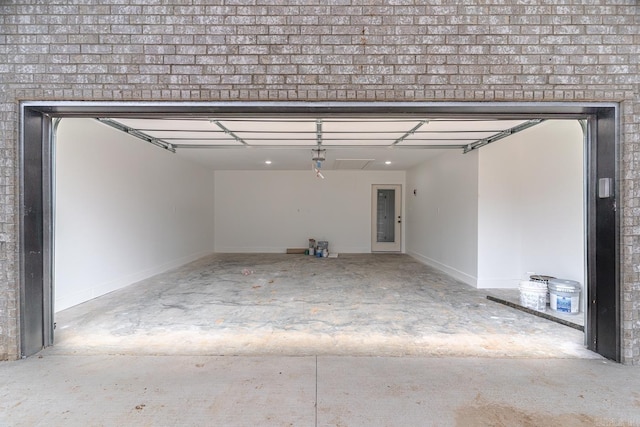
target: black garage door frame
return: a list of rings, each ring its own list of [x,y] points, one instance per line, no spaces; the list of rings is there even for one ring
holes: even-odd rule
[[[617,203],[619,196],[619,105],[614,103],[453,103],[391,102],[377,103],[359,102],[331,103],[281,102],[224,102],[216,103],[182,102],[106,102],[30,101],[20,103],[19,179],[20,191],[19,241],[20,319],[20,355],[28,357],[53,344],[53,155],[53,139],[56,119],[68,117],[125,117],[148,118],[170,116],[195,117],[259,115],[270,116],[348,115],[446,117],[526,119],[577,119],[586,121],[585,169],[586,173],[586,253],[588,302],[586,306],[586,344],[589,349],[615,361],[621,360],[620,230]],[[605,189],[607,183],[610,191],[607,196]]]

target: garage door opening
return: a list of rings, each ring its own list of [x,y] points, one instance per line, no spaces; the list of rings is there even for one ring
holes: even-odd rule
[[[341,262],[369,262],[369,260],[357,260],[360,255],[372,252],[370,243],[361,244],[364,235],[371,242],[371,186],[375,184],[402,184],[407,223],[402,232],[406,241],[402,251],[411,256],[400,255],[400,261],[394,261],[397,265],[404,265],[405,270],[417,269],[416,275],[424,279],[425,275],[436,274],[435,270],[422,271],[426,267],[421,263],[412,264],[416,259],[453,275],[459,285],[459,281],[468,282],[475,277],[476,283],[473,285],[487,288],[480,278],[497,282],[497,279],[517,281],[526,272],[555,273],[551,271],[538,271],[538,266],[525,265],[528,261],[522,258],[505,263],[519,272],[514,278],[514,272],[505,273],[504,277],[495,274],[482,276],[484,255],[487,263],[498,258],[487,255],[498,246],[495,231],[484,231],[494,237],[484,238],[480,231],[483,222],[504,225],[497,214],[504,214],[504,206],[501,208],[495,202],[488,203],[482,211],[483,181],[485,186],[493,179],[498,179],[495,167],[490,167],[491,162],[504,163],[499,161],[499,155],[507,155],[512,161],[514,154],[498,154],[492,158],[484,153],[497,147],[513,147],[519,145],[509,142],[519,136],[568,120],[579,128],[578,119],[587,124],[585,181],[579,176],[580,195],[585,194],[584,200],[580,199],[579,218],[571,224],[578,228],[587,229],[585,241],[585,232],[579,232],[580,244],[585,247],[579,257],[582,263],[565,262],[576,270],[588,271],[580,277],[572,276],[571,278],[585,284],[584,294],[595,295],[595,282],[591,279],[596,266],[588,260],[596,254],[590,248],[595,242],[593,238],[593,225],[590,221],[594,219],[592,211],[598,207],[592,204],[608,200],[606,198],[594,198],[592,183],[595,178],[592,171],[595,159],[592,157],[593,147],[597,138],[593,137],[607,128],[602,125],[598,126],[598,110],[589,113],[524,112],[515,116],[504,112],[476,112],[454,111],[455,108],[445,113],[441,111],[436,115],[428,115],[428,108],[418,114],[415,111],[393,111],[398,118],[394,123],[386,112],[384,120],[380,111],[325,111],[320,107],[317,111],[264,111],[240,114],[236,111],[215,111],[215,114],[194,113],[194,110],[178,112],[179,109],[169,114],[166,111],[154,113],[151,109],[143,114],[130,110],[114,114],[113,111],[56,112],[55,116],[62,118],[60,130],[66,122],[83,121],[86,126],[96,126],[106,133],[114,132],[127,140],[127,148],[137,144],[136,150],[152,150],[172,162],[172,165],[151,162],[142,154],[137,162],[131,153],[114,150],[114,137],[108,138],[104,145],[109,147],[98,155],[101,161],[97,163],[86,162],[84,167],[99,175],[98,169],[106,167],[106,175],[96,177],[105,187],[91,185],[91,179],[78,179],[78,176],[67,176],[72,186],[87,186],[84,191],[80,188],[56,193],[55,197],[83,198],[85,203],[69,200],[67,206],[83,207],[83,209],[69,209],[71,216],[65,215],[68,224],[82,225],[82,222],[97,233],[104,233],[104,236],[89,236],[88,243],[94,242],[93,250],[100,246],[99,242],[108,242],[112,251],[117,254],[118,261],[113,257],[91,256],[84,250],[84,262],[66,267],[55,261],[56,268],[51,270],[63,275],[66,269],[72,277],[75,274],[81,276],[81,269],[91,270],[92,274],[104,268],[107,275],[115,272],[121,275],[115,278],[98,280],[103,289],[77,286],[75,290],[66,294],[58,284],[69,279],[56,279],[56,308],[74,304],[120,287],[124,285],[199,258],[205,265],[216,265],[221,268],[220,260],[214,258],[228,252],[239,254],[248,252],[283,252],[289,246],[303,246],[309,236],[330,241],[332,251],[345,256],[337,259]],[[475,236],[467,232],[466,238],[477,244],[475,258],[473,254],[458,253],[453,255],[458,260],[447,263],[441,261],[452,255],[444,253],[438,258],[432,251],[447,249],[446,244],[434,248],[428,247],[437,231],[427,229],[443,219],[456,220],[451,215],[445,215],[448,209],[459,214],[467,205],[454,205],[462,202],[452,193],[437,203],[428,204],[428,200],[435,201],[439,191],[446,194],[447,187],[456,184],[445,180],[424,179],[422,175],[436,170],[453,155],[475,165],[476,185],[479,192],[475,201],[477,210]],[[222,132],[218,135],[233,139],[215,147],[193,147],[202,143],[205,137],[187,145],[185,138],[193,138],[193,134],[186,134],[184,129],[175,129],[175,121],[171,130],[150,127],[151,120],[155,123],[186,119],[205,122],[207,126],[215,125]],[[426,130],[433,123],[476,121],[477,123],[514,121],[507,129],[489,129],[491,135],[469,135],[478,130],[466,131],[471,142],[457,143],[455,149],[442,142],[443,135],[454,136],[450,140],[462,139],[453,129]],[[301,129],[273,129],[275,124],[286,117],[288,122],[299,126],[310,121],[315,126],[310,146],[291,147],[292,143],[278,144],[278,147],[247,148],[246,145],[258,145],[272,133],[280,142],[293,135],[297,140],[307,135]],[[532,238],[545,239],[531,230],[531,218],[539,218],[535,211],[538,207],[530,194],[522,193],[514,187],[514,179],[507,180],[511,187],[509,190],[524,197],[536,206],[528,206],[531,216],[529,218],[522,218],[527,209],[511,212],[511,218],[519,217],[519,248],[534,247]],[[389,127],[405,120],[410,127],[405,130],[392,129],[387,131],[376,129],[383,137],[377,138],[377,135],[362,135],[362,141],[367,143],[353,143],[358,140],[354,133],[362,134],[360,129],[352,132],[344,124],[352,121],[362,121],[368,124],[389,121]],[[64,224],[57,224],[63,218],[57,213],[58,205],[55,210],[47,211],[49,215],[56,211],[56,227],[49,223],[47,229],[55,230],[56,257],[58,257],[64,246]],[[250,263],[244,268],[255,273],[245,276],[258,281],[248,288],[257,291],[277,282],[277,272],[271,272],[272,277],[259,277]],[[312,169],[311,147],[326,147],[328,157],[320,166],[325,179],[317,178],[317,171]],[[592,350],[598,350],[597,341],[590,338],[599,330],[591,319],[594,317],[593,306],[586,305],[587,345]],[[353,187],[367,187],[366,194],[359,196],[366,200],[366,210],[370,211],[363,215],[350,213],[353,207],[362,203],[353,203],[354,194],[364,193]],[[309,306],[309,301],[294,298],[298,305],[296,311],[316,310],[316,316],[320,311],[332,311],[324,307]],[[153,242],[150,248],[137,247],[131,244],[123,245],[120,243],[137,233],[139,241]],[[338,165],[366,159],[367,166],[359,170],[346,170]],[[268,128],[256,130],[255,127],[231,129],[231,126],[245,125],[250,122],[254,125],[256,122],[268,123]],[[60,164],[56,166],[56,185],[60,183],[60,174],[69,173],[74,169]],[[544,165],[514,172],[528,172],[531,176],[541,176]],[[425,140],[432,136],[428,132],[438,133],[439,143],[426,148]],[[114,156],[114,163],[120,171],[116,175],[105,160],[110,154]],[[173,175],[168,172],[174,166],[177,158],[185,167]],[[469,225],[459,221],[451,229],[462,233]],[[48,308],[50,316],[42,310],[43,320],[49,317],[51,329],[53,329],[53,307]],[[457,267],[456,262],[475,264],[475,271]],[[112,221],[122,226],[100,227],[90,222],[100,220],[103,225]],[[414,320],[423,326],[435,325],[428,317]],[[314,207],[315,200],[334,201],[323,208]],[[305,165],[286,168],[278,164],[299,161]],[[123,193],[131,192],[128,203],[118,202]],[[50,287],[54,281],[52,276],[47,280],[43,273],[45,295],[48,283]],[[460,188],[473,187],[473,180],[458,183]],[[520,132],[509,131],[523,124],[533,124]],[[532,161],[531,153],[519,153],[526,165],[527,160]],[[219,162],[228,166],[206,167],[207,161]],[[324,221],[324,225],[314,230],[309,229],[309,225]],[[154,259],[148,268],[142,268],[145,258]],[[412,141],[413,137],[421,142],[410,142],[411,147],[401,148],[405,141]],[[89,144],[81,144],[73,150],[78,155],[77,149],[87,149]],[[45,172],[45,188],[53,188]],[[448,235],[442,238],[450,242],[460,237]],[[94,133],[83,130],[97,140],[102,132]],[[335,143],[331,146],[332,136],[336,141],[341,138],[349,143]],[[133,232],[127,232],[126,222],[132,221]],[[53,342],[53,330],[48,333],[48,345]],[[456,166],[469,174],[469,165]],[[42,305],[54,305],[53,298],[48,303],[43,296]],[[332,288],[333,292],[327,295],[340,295],[340,289]],[[65,255],[64,260],[76,259],[82,254],[76,256]],[[563,271],[555,274],[567,278],[570,273]],[[172,139],[158,132],[169,132],[176,138]],[[67,236],[68,241],[81,241],[81,236],[70,238]],[[409,294],[406,290],[395,290],[398,295]],[[382,272],[367,279],[375,282],[375,278],[383,275]],[[127,261],[138,271],[127,270]],[[226,145],[239,144],[245,146],[237,149]],[[227,120],[211,120],[212,114]],[[384,141],[379,149],[372,141]],[[156,176],[148,174],[148,170],[156,168]],[[460,243],[461,248],[467,248],[469,240]],[[214,253],[213,258],[200,258],[208,253]],[[373,321],[363,316],[363,325]],[[356,268],[352,265],[344,267],[348,272]],[[484,163],[484,171],[491,171],[488,177],[482,175]],[[91,213],[83,212],[88,207],[95,210]],[[531,259],[540,257],[538,252],[531,255]],[[335,124],[333,132],[326,122]],[[554,205],[562,215],[564,208]],[[50,147],[44,152],[45,158],[49,156]],[[503,196],[506,190],[493,191]],[[529,182],[525,173],[521,182]],[[77,231],[83,227],[65,227]],[[56,156],[62,162],[66,161],[64,156]],[[45,202],[50,210],[55,204]],[[436,182],[432,189],[424,186]],[[567,183],[563,178],[557,181],[560,184]],[[50,268],[56,258],[50,257]],[[237,261],[226,260],[237,267]],[[514,171],[503,172],[513,177]],[[397,332],[390,332],[390,337],[397,336]],[[287,189],[285,191],[274,192],[273,189]],[[209,127],[199,133],[209,133]],[[168,239],[165,243],[153,239]],[[556,246],[566,247],[566,241]],[[300,262],[310,262],[302,256]],[[277,265],[280,261],[272,260],[271,264]],[[329,297],[323,297],[322,301],[329,302]],[[126,121],[125,129],[115,124],[121,125]],[[177,251],[175,253],[167,253],[167,249]],[[502,245],[506,254],[511,252]],[[79,282],[88,283],[78,276]],[[526,203],[515,203],[520,206],[526,206]],[[389,139],[394,149],[389,149]],[[514,233],[507,233],[513,240]],[[245,162],[244,166],[239,166],[238,162]],[[547,224],[541,228],[553,228]],[[395,276],[403,275],[397,270]],[[139,126],[142,120],[146,127]],[[280,270],[294,269],[291,266]],[[62,150],[62,143],[56,148]],[[548,181],[542,187],[549,187]],[[75,251],[83,245],[76,245]],[[399,305],[406,308],[406,302]],[[469,291],[479,292],[469,287]],[[67,298],[68,303],[60,302]],[[462,304],[475,304],[467,301]],[[311,194],[305,199],[306,192]],[[82,168],[82,162],[76,163]],[[566,252],[575,253],[575,249]],[[383,298],[384,293],[376,297]],[[85,296],[78,295],[85,291]],[[437,280],[446,281],[444,277]],[[392,182],[381,181],[391,179]],[[426,167],[431,162],[432,166]]]

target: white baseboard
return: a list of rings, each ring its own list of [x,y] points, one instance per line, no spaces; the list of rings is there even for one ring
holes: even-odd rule
[[[437,269],[473,287],[477,287],[477,278],[454,268],[427,257],[415,252],[411,251],[407,251],[407,254],[418,261],[422,263]]]

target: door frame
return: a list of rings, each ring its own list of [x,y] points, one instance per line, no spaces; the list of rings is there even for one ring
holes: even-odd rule
[[[402,237],[403,223],[404,219],[402,206],[403,202],[402,191],[402,184],[373,184],[371,192],[372,203],[371,210],[371,252],[386,252],[397,253],[402,252]],[[395,237],[395,242],[377,242],[377,191],[381,189],[392,189],[396,191],[394,203],[395,207],[394,219]]]
[[[59,101],[21,101],[19,111],[19,215],[17,220],[19,245],[19,349],[21,357],[27,357],[53,344],[53,204],[52,170],[53,166],[53,119],[69,117],[162,117],[170,114],[194,117],[288,114],[294,116],[315,115],[335,116],[350,114],[417,116],[500,118],[529,119],[534,118],[587,120],[587,129],[585,185],[587,189],[585,204],[587,231],[587,286],[589,298],[585,336],[587,348],[613,360],[621,361],[622,333],[620,275],[620,215],[616,205],[620,195],[620,151],[619,147],[620,107],[618,103],[490,102],[264,102],[115,102]],[[598,183],[601,178],[610,178],[613,188],[610,198],[598,198]]]

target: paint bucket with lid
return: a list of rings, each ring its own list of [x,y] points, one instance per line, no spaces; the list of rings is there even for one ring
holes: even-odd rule
[[[580,296],[581,288],[580,283],[575,281],[562,279],[551,279],[548,284],[550,296],[550,305],[551,309],[560,312],[574,314],[579,313],[580,309]]]
[[[523,306],[537,311],[544,312],[546,307],[547,284],[533,281],[521,281],[519,286],[520,294],[520,304]]]

